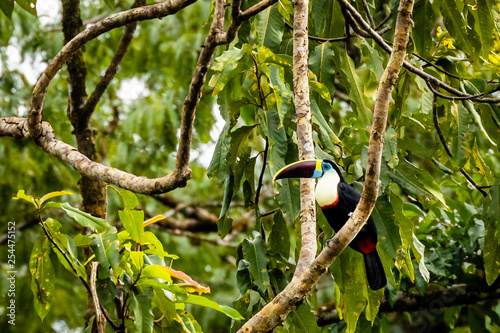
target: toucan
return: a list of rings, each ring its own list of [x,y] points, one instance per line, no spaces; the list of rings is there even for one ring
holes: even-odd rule
[[[329,160],[322,160],[314,159],[299,161],[286,166],[276,173],[274,180],[286,178],[319,178],[315,191],[316,200],[323,212],[328,222],[337,233],[348,220],[355,209],[361,197],[359,193],[345,181],[337,164]],[[385,286],[387,282],[382,263],[376,249],[377,239],[377,232],[375,224],[371,216],[370,216],[367,222],[349,245],[353,249],[363,254],[368,283],[372,290],[376,290]]]

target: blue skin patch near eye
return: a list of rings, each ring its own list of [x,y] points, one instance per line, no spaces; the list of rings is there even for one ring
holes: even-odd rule
[[[322,164],[322,168],[324,171],[328,171],[328,170],[332,169],[332,165],[328,163],[324,162]]]
[[[323,172],[320,168],[319,170],[317,169],[316,168],[313,174],[312,178],[318,178],[323,176]]]

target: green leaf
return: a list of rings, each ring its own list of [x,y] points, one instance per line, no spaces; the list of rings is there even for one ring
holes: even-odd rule
[[[284,78],[281,73],[282,70],[277,66],[271,65],[269,68],[269,74],[270,86],[272,87],[276,100],[276,104],[280,120],[282,124],[287,117],[289,121],[294,116],[293,93],[289,88],[284,82]]]
[[[444,21],[446,28],[450,34],[455,40],[458,47],[468,55],[473,57],[473,52],[470,41],[468,40],[467,31],[466,29],[467,25],[459,9],[455,0],[443,0],[441,3],[441,14],[443,15]]]
[[[109,231],[93,235],[92,240],[91,247],[96,256],[96,257],[100,264],[99,269],[99,278],[101,279],[108,278],[110,275],[109,270],[110,266],[115,272],[118,266],[120,258],[119,251],[119,245],[116,228],[112,227]]]
[[[462,309],[462,306],[453,306],[445,308],[444,313],[443,319],[446,324],[451,329],[453,329],[459,317],[460,313]]]
[[[104,0],[105,3],[110,9],[114,10],[115,8],[115,0]]]
[[[202,306],[218,311],[224,314],[230,318],[236,320],[240,320],[244,319],[239,313],[239,312],[232,308],[228,306],[224,305],[220,305],[215,302],[208,299],[202,296],[195,295],[189,294],[187,298],[183,303]]]
[[[143,236],[144,238],[144,224],[143,226],[144,218],[144,212],[142,211],[132,210],[127,207],[122,210],[119,210],[118,213],[120,220],[127,231],[130,235],[133,240],[137,242],[142,244],[144,241]]]
[[[140,333],[153,332],[154,320],[154,316],[152,310],[151,302],[152,294],[145,294],[135,295],[131,290],[130,294],[131,301],[130,305],[134,313],[135,332]]]
[[[14,8],[14,1],[10,0],[0,0],[0,10],[2,10],[2,11],[9,20],[11,19],[13,10]]]
[[[54,295],[54,284],[56,278],[53,266],[49,256],[51,251],[52,245],[47,237],[43,236],[39,236],[35,242],[32,251],[29,263],[29,267],[32,278],[31,281],[31,288],[34,298],[34,307],[39,317],[43,320],[47,314],[49,312]]]
[[[383,147],[383,157],[389,167],[393,170],[398,165],[399,159],[397,152],[397,147],[398,137],[393,127],[391,125],[386,132],[386,136],[385,143]]]
[[[415,47],[421,56],[426,56],[430,54],[433,43],[432,36],[434,26],[435,16],[432,6],[431,2],[428,0],[416,0],[413,14],[414,20],[418,22],[428,22],[432,24],[421,24],[417,25],[412,28],[412,36],[415,43]]]
[[[29,13],[34,16],[37,16],[36,5],[36,0],[15,0],[16,3],[22,8]],[[4,0],[0,0],[1,3]]]
[[[144,267],[141,274],[141,279],[142,277],[147,278],[160,278],[168,282],[168,283],[172,283],[172,278],[170,272],[172,272],[168,269],[160,265],[149,265]]]
[[[500,243],[499,239],[500,219],[500,209],[498,205],[500,204],[500,181],[497,181],[491,188],[488,197],[484,198],[483,203],[483,212],[485,220],[485,235],[483,253],[483,257],[485,270],[486,280],[489,285],[493,284],[499,275],[500,273]]]
[[[131,262],[134,267],[139,271],[140,271],[143,269],[144,265],[144,252],[142,251],[129,251],[130,259]]]
[[[376,82],[380,82],[384,71],[384,62],[382,58],[379,54],[377,50],[370,45],[365,39],[361,39],[360,44],[362,49],[363,55],[363,59],[366,63],[368,67],[375,77],[374,78]]]
[[[363,285],[367,286],[366,273],[362,256],[350,248],[346,248],[342,253],[338,259],[334,261],[331,267],[337,284],[341,292],[339,304],[339,308],[342,312],[342,316],[347,325],[348,332],[354,332],[359,317],[367,303],[363,290]]]
[[[281,211],[277,211],[274,215],[272,228],[271,232],[269,236],[269,243],[270,249],[280,254],[283,258],[288,259],[290,252],[290,238],[286,222]]]
[[[231,140],[229,133],[231,126],[231,124],[228,120],[219,136],[218,140],[216,144],[213,156],[209,166],[207,170],[207,176],[210,178],[217,178],[218,182],[222,183],[226,180],[229,175],[229,163],[228,156],[230,148]]]
[[[87,227],[98,232],[103,232],[109,230],[111,226],[107,222],[106,220],[99,218],[93,216],[80,210],[73,207],[67,203],[62,203],[61,208],[65,211],[68,216],[72,218],[80,225],[84,227]]]
[[[120,196],[123,200],[127,208],[128,207],[130,209],[135,209],[140,204],[136,196],[133,192],[124,189],[120,189],[118,192]]]
[[[218,228],[218,233],[222,240],[227,234],[230,230],[232,226],[232,220],[227,214],[228,209],[230,205],[233,196],[234,186],[234,175],[230,169],[230,176],[226,179],[224,189],[224,195],[221,210],[217,224]]]
[[[348,94],[351,101],[351,105],[356,115],[361,129],[367,129],[371,122],[373,116],[371,111],[366,104],[364,98],[364,92],[363,85],[355,70],[355,65],[351,58],[347,54],[347,50],[336,45],[333,45],[334,55],[334,61],[338,72],[340,72],[340,80],[344,87],[349,87]]]
[[[333,61],[333,52],[331,47],[331,43],[327,42],[318,45],[314,49],[310,56],[309,61],[309,67],[316,75],[318,82],[323,83],[329,90],[330,94],[334,93],[336,89],[334,84],[335,74],[335,65]]]
[[[394,215],[394,211],[385,194],[377,198],[375,209],[372,213],[372,217],[376,225],[378,234],[378,246],[382,248],[384,252],[388,254],[392,257],[396,257],[397,252],[401,246],[401,239],[398,228],[395,223]]]
[[[268,48],[273,52],[277,52],[283,36],[285,22],[283,17],[276,6],[271,6],[261,12],[257,15],[256,24],[257,38],[259,45],[262,45]]]
[[[24,190],[18,190],[17,194],[11,199],[16,200],[22,199],[34,205],[37,209],[38,210],[39,205],[37,201],[34,197],[30,195],[26,195]]]
[[[292,322],[295,326],[295,332],[300,333],[320,333],[321,331],[317,323],[316,318],[312,312],[309,305],[305,302],[296,309],[296,310],[292,311]]]
[[[53,238],[54,242],[65,252],[66,256],[64,256],[57,250],[55,252],[60,262],[68,271],[77,276],[86,279],[86,275],[85,268],[79,260],[77,255],[78,255],[77,249],[74,240],[65,234],[58,231],[62,226],[60,222],[52,218],[48,218],[44,223],[45,227],[48,229],[49,233]],[[68,262],[67,258],[71,261],[72,266]],[[76,273],[74,268],[76,268]]]
[[[244,50],[233,47],[233,48],[223,52],[219,57],[215,58],[211,69],[219,73],[214,74],[210,80],[209,85],[214,88],[212,95],[215,96],[224,88],[231,79],[249,69],[250,67],[246,61],[240,61],[245,54],[246,54]],[[244,44],[243,47],[251,50],[250,44]]]
[[[269,286],[269,277],[267,269],[267,263],[270,261],[266,255],[266,251],[264,242],[261,236],[259,235],[252,241],[245,239],[242,243],[242,247],[243,257],[250,263],[249,270],[250,274],[254,284],[255,284],[261,293],[265,293],[265,292]]]
[[[494,23],[494,20],[491,14],[492,14],[491,8],[485,0],[477,0],[477,10],[476,31],[479,33],[482,46],[482,56],[487,60],[492,47],[494,39],[493,38],[494,35],[500,35]]]
[[[72,192],[62,191],[54,191],[56,192],[52,192],[48,193],[40,198],[39,201],[40,207],[41,205],[41,210],[44,208],[46,201],[55,197],[61,196],[64,195],[70,195],[74,194]]]

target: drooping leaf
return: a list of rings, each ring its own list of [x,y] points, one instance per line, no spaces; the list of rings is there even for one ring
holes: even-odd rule
[[[246,61],[240,61],[245,54],[245,51],[234,47],[228,50],[223,52],[220,56],[214,59],[214,63],[212,66],[213,71],[217,72],[210,80],[209,85],[214,88],[212,93],[215,97],[226,85],[231,79],[245,71],[250,68]],[[251,48],[249,44],[244,44],[243,48]]]
[[[110,230],[104,233],[100,233],[93,235],[93,239],[91,245],[92,249],[96,256],[96,257],[100,264],[99,269],[99,278],[102,279],[106,278],[110,276],[109,267],[116,271],[119,263],[119,255],[118,240],[116,230],[116,228],[111,228]]]
[[[61,208],[65,211],[67,215],[75,220],[79,224],[84,227],[87,227],[98,232],[103,232],[109,230],[111,226],[107,222],[106,220],[99,218],[93,216],[80,210],[73,207],[67,203],[62,203]]]
[[[464,19],[461,12],[458,8],[457,4],[455,0],[445,0],[441,2],[442,8],[441,12],[443,16],[445,25],[447,29],[451,36],[455,39],[456,43],[467,55],[472,56],[474,55],[474,53],[467,35],[467,29],[466,31],[467,24]]]
[[[49,312],[54,295],[55,274],[53,266],[49,256],[51,251],[52,245],[47,237],[41,236],[37,238],[34,244],[29,263],[29,267],[31,275],[31,288],[34,298],[34,306],[37,313],[42,321]]]
[[[226,179],[224,189],[224,195],[221,210],[217,224],[218,228],[218,233],[222,240],[227,234],[230,230],[232,226],[232,220],[228,215],[227,217],[227,212],[233,196],[234,186],[234,174],[230,171],[230,176]]]
[[[273,226],[270,234],[269,235],[269,241],[270,249],[280,254],[283,258],[288,259],[290,252],[290,239],[286,222],[281,211],[277,211],[274,215],[273,222]]]
[[[140,333],[153,332],[154,320],[154,316],[152,311],[151,302],[152,295],[145,293],[136,296],[133,292],[130,292],[131,298],[130,296],[131,301],[130,305],[134,313],[134,318],[135,332]]]
[[[261,236],[259,235],[252,241],[245,239],[242,243],[242,248],[243,256],[250,264],[248,268],[253,282],[257,287],[261,293],[265,292],[269,286],[269,277],[267,269],[267,264],[269,260],[267,256],[264,242]]]
[[[500,219],[500,210],[498,205],[500,204],[500,182],[497,181],[492,187],[488,196],[483,201],[483,209],[485,217],[485,236],[483,252],[483,257],[485,269],[486,281],[490,285],[495,281],[500,274],[500,243],[499,239]]]
[[[292,311],[292,321],[295,326],[295,332],[299,333],[320,333],[321,331],[317,323],[316,318],[311,311],[310,306],[305,302],[296,309],[296,310]]]
[[[12,14],[14,7],[14,1],[8,0],[1,0],[0,3],[0,9],[10,21]]]
[[[230,318],[236,320],[240,320],[244,319],[238,311],[228,306],[224,305],[220,305],[217,303],[204,297],[195,295],[189,294],[187,298],[184,302],[187,304],[192,304],[206,307],[220,312],[224,314]]]
[[[328,88],[330,94],[334,94],[335,90],[334,82],[335,70],[333,59],[333,52],[331,48],[331,43],[328,42],[317,45],[314,49],[310,56],[309,65],[310,68],[316,75],[318,82],[325,84]]]
[[[261,12],[257,15],[256,27],[257,33],[257,37],[259,44],[264,46],[268,48],[273,52],[277,52],[282,39],[285,22],[283,17],[276,6],[271,6]]]
[[[342,316],[347,325],[348,332],[355,332],[358,319],[367,304],[362,285],[367,285],[366,274],[364,267],[362,256],[350,248],[346,248],[337,260],[336,259],[331,267],[335,280],[341,292],[339,304],[339,309],[341,310]]]
[[[120,220],[127,231],[130,235],[133,240],[139,243],[144,243],[144,212],[142,211],[134,210],[127,208],[118,211]]]
[[[491,50],[493,43],[493,36],[496,34],[498,37],[498,32],[497,28],[494,23],[494,20],[492,16],[492,11],[488,9],[490,8],[486,0],[477,0],[477,12],[476,29],[480,35],[480,39],[482,46],[482,51],[481,53],[484,58],[487,58]]]
[[[351,106],[356,114],[361,128],[366,129],[371,124],[372,116],[372,111],[367,106],[364,99],[364,91],[362,83],[356,72],[354,63],[348,55],[346,50],[334,44],[333,46],[334,54],[334,61],[337,69],[340,73],[340,78],[342,83],[345,87],[349,87],[348,94],[351,101]]]
[[[432,38],[432,34],[433,24],[420,24],[412,29],[412,36],[415,43],[415,47],[420,54],[424,57],[431,53],[431,48],[433,44]],[[435,16],[432,6],[431,2],[428,0],[416,0],[415,5],[413,13],[414,19],[420,22],[434,22]]]
[[[56,191],[54,192],[50,192],[43,196],[39,199],[39,203],[41,207],[41,209],[43,209],[45,205],[47,200],[52,199],[52,198],[64,195],[70,195],[74,194],[72,192],[62,191]]]

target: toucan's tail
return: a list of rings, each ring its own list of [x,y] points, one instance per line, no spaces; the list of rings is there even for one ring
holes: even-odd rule
[[[375,290],[379,289],[383,287],[387,284],[387,280],[385,275],[383,266],[380,258],[376,250],[372,252],[364,255],[364,260],[366,269],[367,277],[368,282],[371,289]]]

